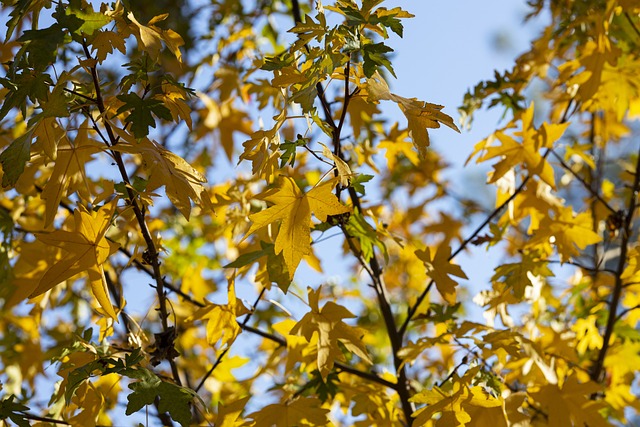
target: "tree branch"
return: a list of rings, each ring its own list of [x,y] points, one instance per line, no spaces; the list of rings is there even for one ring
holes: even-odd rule
[[[618,318],[617,311],[620,301],[624,284],[622,279],[622,275],[625,269],[629,243],[631,238],[632,230],[632,224],[636,208],[638,193],[640,190],[640,151],[639,149],[634,176],[634,181],[631,190],[626,211],[624,225],[622,229],[620,253],[616,273],[614,287],[609,306],[608,318],[603,337],[603,345],[599,352],[595,363],[590,373],[591,380],[599,383],[602,379],[605,358],[611,343],[610,343],[615,325]]]
[[[452,253],[448,259],[450,261],[467,247],[470,242],[511,202],[515,199],[515,198],[524,188],[530,179],[531,175],[527,175],[523,180],[519,187],[517,187],[513,194],[499,206],[494,209],[487,217],[456,250]],[[427,286],[413,305],[409,307],[407,316],[399,330],[400,335],[404,336],[411,320],[416,313],[418,308],[430,291],[434,284],[434,280],[430,280]],[[548,155],[549,151],[544,156]]]
[[[160,319],[162,324],[163,334],[174,334],[170,338],[171,346],[175,337],[175,329],[169,328],[166,295],[164,288],[164,283],[160,269],[159,255],[151,234],[147,226],[142,208],[138,204],[136,200],[135,195],[131,189],[127,186],[127,191],[128,201],[132,207],[142,235],[147,247],[148,257],[153,270],[153,276],[155,280],[155,287],[158,298],[158,310]],[[104,118],[105,110],[104,102],[102,97],[100,84],[96,67],[91,65],[90,70],[96,94],[95,98],[97,107],[100,113]],[[118,151],[111,150],[111,153],[116,162],[119,171],[124,182],[130,185],[130,180],[124,164],[122,157]],[[114,134],[109,121],[103,120],[103,124],[107,133],[109,139],[107,146],[112,147],[117,144],[118,140]],[[169,363],[171,368],[173,378],[177,385],[181,385],[180,376],[175,361],[170,357],[166,357]],[[93,59],[85,41],[83,40],[83,48],[85,55],[88,59]]]

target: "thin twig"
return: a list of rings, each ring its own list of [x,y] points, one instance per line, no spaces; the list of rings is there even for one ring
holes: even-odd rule
[[[583,185],[585,189],[589,192],[591,196],[595,198],[600,202],[613,214],[617,214],[617,210],[610,206],[607,201],[603,199],[598,192],[593,189],[589,183],[588,183],[574,171],[571,168],[553,149],[550,149],[551,153],[558,160],[562,167],[566,170]]]
[[[207,379],[211,376],[215,369],[219,366],[222,361],[223,357],[227,354],[231,347],[231,345],[228,345],[217,358],[215,362],[208,372],[204,376],[199,383],[194,389],[195,393],[199,391],[205,383]],[[264,286],[257,297],[252,306],[252,310],[248,313],[246,315],[243,321],[240,325],[241,328],[245,327],[253,314],[254,313],[259,302],[266,291]]]

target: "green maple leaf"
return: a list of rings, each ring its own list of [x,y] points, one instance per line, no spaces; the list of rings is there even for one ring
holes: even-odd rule
[[[21,427],[26,427],[30,426],[30,422],[28,420],[24,415],[23,412],[28,411],[30,408],[26,406],[19,403],[14,402],[15,397],[16,396],[12,395],[7,398],[0,401],[0,420],[5,420],[8,418],[12,421],[17,425]]]
[[[2,187],[11,187],[15,184],[23,172],[26,164],[30,158],[30,150],[33,131],[33,128],[12,142],[0,155],[0,164],[2,164],[3,173],[2,180]]]
[[[79,27],[72,31],[76,34],[81,35],[81,34],[92,35],[97,30],[101,28],[110,22],[111,22],[111,18],[101,13],[94,12],[90,7],[86,11],[71,9],[72,10],[67,9],[65,12],[68,16],[77,18],[81,23]]]
[[[154,403],[156,397],[159,397],[158,410],[160,413],[168,412],[173,420],[179,422],[181,426],[186,427],[190,426],[191,416],[191,403],[198,395],[192,390],[163,381],[150,371],[145,369],[139,369],[132,372],[131,376],[139,379],[140,381],[127,385],[134,392],[127,396],[128,401],[126,415],[130,415],[138,411],[145,406]]]
[[[379,66],[384,66],[395,78],[396,75],[389,60],[385,55],[386,53],[393,52],[393,49],[381,43],[377,43],[375,44],[370,44],[364,45],[362,49],[363,59],[363,69],[367,78],[371,78],[378,69]]]
[[[172,116],[170,110],[163,105],[162,101],[155,99],[144,99],[133,93],[117,96],[117,98],[125,104],[118,109],[117,114],[129,111],[129,115],[123,120],[126,124],[130,123],[133,133],[136,138],[142,138],[148,135],[150,127],[156,128],[156,122],[153,115],[166,120],[172,120]]]
[[[0,111],[0,119],[4,118],[12,108],[18,107],[26,118],[27,98],[34,102],[43,100],[47,100],[49,93],[49,87],[53,82],[48,74],[42,73],[22,73],[17,75],[11,80],[4,78],[0,78],[0,84],[10,91],[5,96],[4,102]]]
[[[57,23],[47,28],[36,30],[26,30],[17,41],[26,42],[26,51],[28,52],[29,64],[33,67],[34,71],[39,72],[44,70],[56,60],[58,49],[64,42],[66,32],[61,24]]]

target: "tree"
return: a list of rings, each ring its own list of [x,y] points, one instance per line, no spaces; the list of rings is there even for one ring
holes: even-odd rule
[[[362,425],[505,426],[509,425],[598,426],[626,423],[638,410],[637,368],[640,364],[640,254],[638,235],[640,77],[640,4],[626,0],[529,1],[530,17],[548,13],[551,21],[512,68],[470,89],[459,110],[463,129],[471,125],[474,112],[486,106],[503,112],[501,127],[476,145],[467,160],[492,166],[486,184],[495,191],[495,203],[457,196],[443,177],[446,161],[429,145],[430,131],[455,143],[457,127],[449,108],[391,92],[388,82],[395,76],[390,54],[410,12],[377,0],[321,2],[213,0],[208,3],[157,0],[143,9],[130,1],[104,3],[75,0],[48,2],[5,1],[6,30],[0,95],[0,140],[3,192],[0,199],[1,386],[0,419],[23,426],[33,423],[90,426],[144,420],[147,425]],[[473,272],[455,262],[456,256],[473,246],[484,247],[501,259],[489,283],[474,283]],[[406,119],[390,123],[381,109],[395,104]],[[484,308],[484,322],[468,314],[472,291],[474,302]],[[321,279],[320,271],[349,275],[341,284]],[[334,254],[340,262],[321,263]]]

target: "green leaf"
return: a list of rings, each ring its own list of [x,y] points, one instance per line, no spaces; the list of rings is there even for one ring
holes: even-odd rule
[[[158,411],[162,413],[168,412],[173,420],[177,421],[184,427],[189,427],[191,419],[191,404],[195,398],[199,398],[193,390],[163,381],[157,376],[147,369],[140,369],[136,371],[136,377],[141,380],[128,385],[133,392],[127,396],[128,403],[126,410],[126,415],[130,415],[138,411],[145,406],[154,403],[156,397],[159,397]]]
[[[295,57],[289,53],[286,52],[276,56],[267,56],[264,58],[264,62],[260,69],[267,71],[271,71],[280,70],[293,64]]]
[[[19,108],[25,118],[26,117],[27,103],[27,98],[33,102],[42,101],[47,101],[49,94],[49,87],[53,82],[48,74],[44,73],[29,73],[16,74],[15,79],[11,80],[4,78],[0,78],[0,83],[9,90],[5,97],[4,102],[0,111],[0,119],[4,118],[12,108]]]
[[[372,15],[370,19],[370,23],[375,25],[376,24],[381,24],[382,26],[390,28],[393,32],[397,34],[398,36],[403,37],[403,25],[400,20],[393,15],[387,15],[380,17],[376,15]]]
[[[339,386],[340,382],[338,373],[332,372],[328,374],[326,380],[322,378],[321,372],[317,369],[311,372],[312,379],[308,382],[307,387],[313,389],[316,395],[323,403],[335,397],[339,390]]]
[[[2,187],[13,187],[22,174],[26,164],[30,158],[30,150],[33,131],[33,127],[29,131],[12,142],[0,155],[0,162],[3,170]]]
[[[29,421],[22,412],[28,411],[30,408],[26,406],[19,403],[14,403],[15,395],[11,395],[8,397],[0,401],[0,420],[4,420],[8,418],[20,427],[29,427],[30,423]]]
[[[83,10],[66,9],[65,13],[70,16],[74,16],[81,21],[81,25],[76,29],[72,31],[79,35],[85,34],[88,35],[92,35],[97,30],[111,22],[111,18],[101,13],[97,13],[92,10],[82,11]]]
[[[367,222],[360,212],[354,209],[353,213],[350,216],[346,228],[350,235],[358,239],[360,245],[360,249],[365,260],[368,261],[374,256],[374,248],[378,247],[386,258],[388,256],[386,247],[382,241],[378,239],[376,230]]]
[[[57,56],[58,47],[64,43],[66,32],[61,24],[57,23],[45,29],[33,30],[26,30],[17,41],[26,42],[26,49],[30,64],[36,72],[40,72],[46,68],[56,60]]]
[[[267,272],[269,276],[269,280],[274,283],[286,294],[291,283],[290,274],[288,269],[282,252],[276,255],[274,249],[274,245],[271,243],[271,249],[268,254],[267,267]]]
[[[298,147],[305,146],[308,141],[300,135],[298,135],[298,140],[294,141],[285,140],[285,142],[280,144],[280,150],[284,152],[280,155],[280,168],[282,168],[289,163],[293,167],[295,163],[296,153]]]
[[[156,123],[152,113],[158,117],[169,121],[173,119],[170,111],[160,100],[154,99],[144,99],[133,93],[117,96],[117,98],[126,104],[118,108],[117,115],[127,111],[130,113],[123,122],[130,123],[133,133],[136,138],[142,138],[147,136],[149,132],[149,127],[156,128]]]
[[[374,178],[374,176],[373,175],[363,174],[359,174],[351,179],[350,184],[357,192],[363,195],[365,195],[365,188],[363,184],[370,181],[370,180]]]
[[[379,66],[384,66],[395,78],[396,76],[390,61],[386,58],[385,53],[393,52],[393,49],[381,43],[377,43],[375,44],[370,44],[364,45],[362,50],[363,58],[363,70],[367,78],[370,78],[377,71]]]
[[[255,251],[247,253],[241,255],[234,261],[230,263],[223,266],[223,268],[240,268],[250,264],[254,262],[260,258],[268,254],[264,249],[263,250]]]

